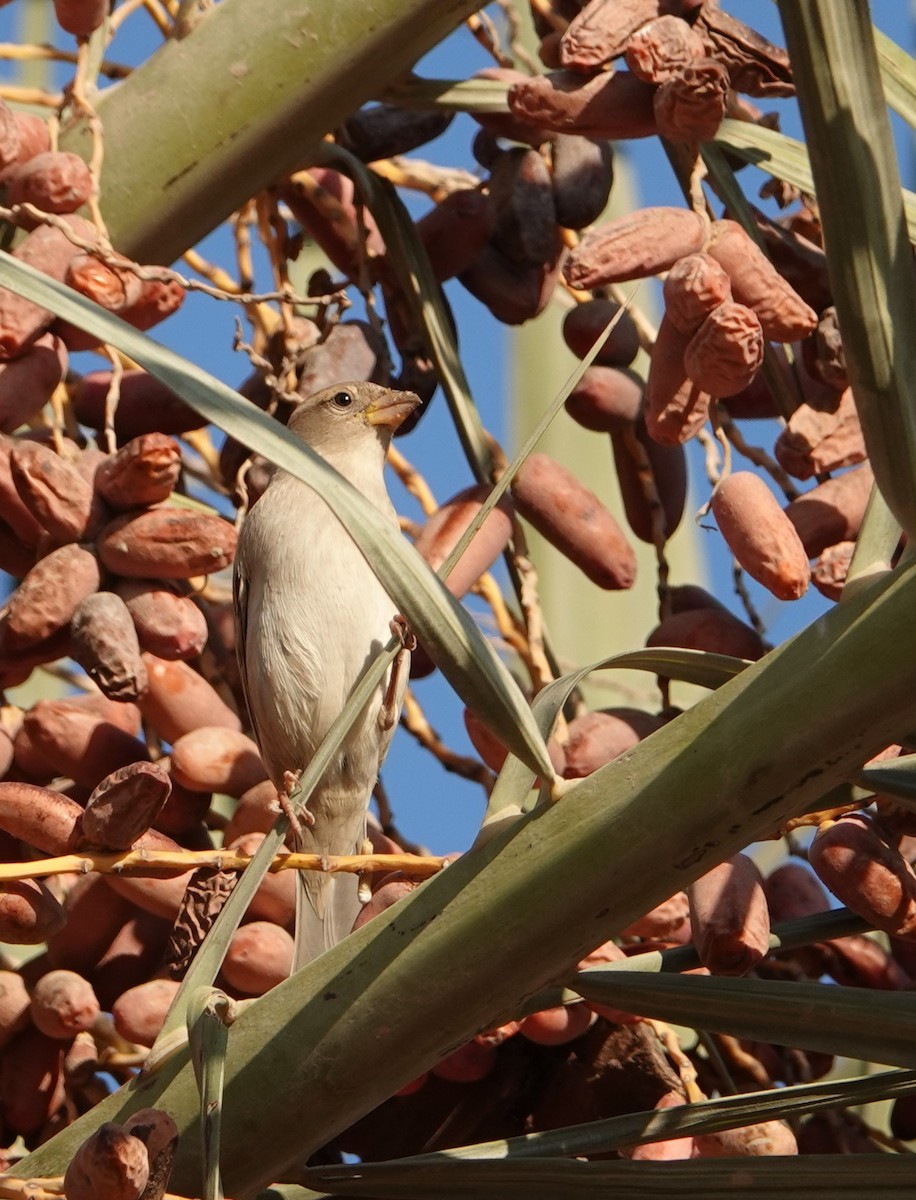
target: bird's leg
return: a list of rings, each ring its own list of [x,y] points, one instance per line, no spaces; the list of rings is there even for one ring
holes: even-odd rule
[[[398,613],[390,622],[390,629],[393,635],[401,640],[401,646],[394,660],[379,715],[379,724],[383,730],[391,729],[397,721],[399,714],[397,700],[405,673],[409,668],[409,652],[416,648],[417,640],[411,631],[404,616]]]
[[[279,807],[287,818],[292,834],[297,841],[301,838],[303,822],[309,826],[314,824],[314,817],[306,807],[302,809],[302,821],[293,808],[291,801],[292,794],[298,786],[302,774],[301,770],[295,771],[286,770],[283,777],[283,787],[277,789],[277,796]]]

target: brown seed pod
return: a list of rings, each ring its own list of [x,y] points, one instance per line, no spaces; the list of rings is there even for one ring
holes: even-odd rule
[[[817,315],[783,278],[765,255],[737,222],[722,219],[713,223],[708,241],[704,248],[727,272],[730,278],[734,300],[754,310],[759,320],[766,340],[786,342],[801,340],[813,332],[817,323]]]
[[[213,845],[205,822],[212,804],[212,794],[189,789],[171,779],[172,791],[156,818],[153,827],[188,849],[209,849]]]
[[[613,941],[607,941],[598,947],[581,960],[578,965],[579,970],[584,970],[591,966],[601,965],[622,960],[626,955],[622,949]],[[615,1024],[633,1024],[642,1019],[637,1015],[623,1012],[610,1006],[590,1001],[586,1001],[589,1007],[598,1015]]]
[[[660,323],[652,353],[646,387],[644,415],[646,430],[652,439],[662,445],[672,445],[685,442],[695,435],[706,422],[712,397],[705,389],[688,374],[685,358],[686,351],[693,339],[676,328],[666,312]]]
[[[217,792],[238,797],[264,779],[267,774],[256,743],[238,731],[219,726],[203,726],[183,735],[175,741],[172,747],[170,773],[176,781],[193,791]]]
[[[799,1150],[794,1134],[783,1121],[775,1120],[708,1134],[699,1134],[694,1137],[698,1157],[733,1157],[778,1155],[782,1156],[798,1154]]]
[[[663,287],[665,310],[673,325],[683,334],[691,335],[696,332],[706,319],[718,306],[732,298],[730,279],[722,266],[708,254],[701,251],[681,258],[673,265],[666,278]]]
[[[839,601],[844,587],[856,544],[852,541],[843,541],[824,550],[813,565],[811,571],[812,582],[820,593],[830,600]]]
[[[254,921],[240,927],[232,938],[220,972],[229,986],[247,995],[260,996],[287,978],[292,970],[294,944],[291,935],[279,926],[267,921]]]
[[[802,345],[804,354],[810,345],[814,351],[806,359],[807,368],[828,386],[836,390],[843,391],[849,386],[848,374],[836,307],[832,305],[821,312],[813,341],[806,340]]]
[[[779,922],[810,916],[830,909],[830,903],[826,891],[814,873],[799,863],[789,862],[778,867],[767,876],[763,885],[771,920]]]
[[[12,129],[8,120],[4,117],[2,134],[0,138],[0,182],[4,183],[25,163],[37,155],[50,149],[50,133],[48,123],[37,115],[19,110],[14,111],[6,108],[12,120]]]
[[[647,646],[695,649],[756,661],[769,650],[758,633],[723,607],[703,607],[677,612],[664,618],[649,635],[646,641]]]
[[[866,463],[819,485],[790,502],[785,509],[786,514],[796,529],[809,558],[818,557],[828,546],[857,538],[874,481],[874,477],[870,465]]]
[[[278,190],[280,197],[288,206],[296,220],[305,228],[333,265],[348,278],[357,278],[364,260],[381,257],[385,252],[384,242],[373,217],[363,205],[352,180],[332,168],[314,167],[298,172],[280,184]]]
[[[63,1062],[63,1068],[65,1084],[69,1097],[74,1100],[87,1089],[91,1087],[94,1077],[100,1068],[99,1051],[91,1033],[83,1031],[77,1034],[65,1052]]]
[[[148,1181],[140,1200],[163,1200],[169,1180],[179,1137],[178,1127],[173,1119],[163,1111],[151,1108],[136,1111],[123,1122],[122,1128],[143,1142],[146,1147],[150,1165]]]
[[[71,656],[83,667],[105,695],[114,700],[136,700],[147,688],[147,673],[141,655],[135,627],[124,601],[113,592],[94,592],[78,605],[71,622]]]
[[[634,708],[619,707],[591,712],[575,718],[569,723],[564,777],[568,779],[584,778],[634,746],[665,723],[662,717]]]
[[[702,963],[715,975],[743,975],[753,968],[769,951],[769,914],[759,871],[751,859],[742,854],[737,854],[706,873],[687,888],[692,935]]]
[[[68,358],[66,348],[60,340],[50,332],[38,338],[21,356],[0,365],[0,431],[11,433],[38,414],[48,401],[67,370]]]
[[[238,803],[223,832],[224,844],[230,844],[239,838],[251,833],[266,833],[271,830],[280,811],[276,786],[267,779],[247,790],[239,799]]]
[[[597,1018],[595,1013],[583,1002],[579,1002],[546,1009],[530,1015],[522,1020],[518,1031],[520,1035],[537,1045],[551,1046],[564,1045],[580,1037],[587,1031]]]
[[[430,1073],[438,1078],[455,1083],[474,1083],[486,1078],[492,1071],[496,1062],[497,1048],[491,1044],[483,1043],[476,1039],[458,1048],[433,1066]]]
[[[501,769],[507,757],[508,751],[488,727],[469,709],[465,708],[463,715],[464,724],[472,745],[485,764],[497,774]],[[548,753],[556,773],[562,775],[565,768],[565,752],[557,740],[552,736],[547,739]]]
[[[689,341],[684,351],[684,364],[687,374],[699,388],[716,397],[731,395],[747,387],[763,363],[764,339],[760,324],[753,310],[741,304],[726,301],[712,311]]]
[[[160,658],[172,660],[197,658],[206,644],[208,632],[205,614],[191,597],[173,589],[163,582],[155,580],[132,579],[118,581],[114,589],[125,603],[133,621],[141,648]]]
[[[557,283],[562,259],[562,244],[557,234],[554,255],[544,264],[520,264],[509,260],[493,243],[489,243],[469,268],[461,273],[458,280],[471,294],[487,307],[494,317],[503,324],[514,325],[520,324],[540,314],[550,301]]]
[[[655,940],[668,940],[689,930],[689,901],[685,892],[680,891],[632,923],[620,933],[622,937]]]
[[[78,821],[73,840],[74,851],[86,848],[112,851],[127,850],[153,825],[171,790],[168,773],[161,765],[147,762],[137,762],[120,769],[107,776],[92,792]]]
[[[726,113],[729,79],[726,69],[713,58],[702,58],[682,68],[659,86],[654,98],[654,112],[659,135],[670,140],[695,144],[713,139]]]
[[[644,385],[641,379],[633,372],[610,367],[592,366],[585,371],[565,400],[565,410],[583,428],[598,432],[612,432],[634,427],[644,396]]]
[[[863,813],[853,813],[820,827],[809,849],[809,861],[820,879],[839,900],[879,929],[905,938],[916,939],[916,875],[899,850],[884,841],[874,820]]]
[[[64,1102],[65,1096],[62,1066],[64,1049],[60,1041],[49,1038],[31,1025],[12,1038],[5,1048],[0,1064],[0,1107],[4,1121],[6,1135],[11,1138],[17,1135],[30,1138],[38,1133]]]
[[[111,507],[119,511],[158,504],[166,500],[172,492],[181,470],[181,453],[177,441],[165,435],[152,433],[134,438],[104,460],[95,473],[95,485],[97,490]]]
[[[733,473],[722,480],[713,494],[711,510],[728,545],[740,565],[754,578],[781,600],[799,599],[807,589],[810,575],[806,552],[793,525],[764,481],[752,472],[742,471]]]
[[[581,359],[587,355],[613,319],[620,311],[620,306],[609,300],[595,298],[576,305],[568,311],[563,321],[562,331],[564,340],[571,351]],[[627,312],[623,312],[603,341],[602,345],[593,361],[594,367],[627,367],[633,362],[639,350],[639,339],[635,324]]]
[[[291,930],[295,918],[296,906],[296,872],[287,870],[268,873],[259,885],[249,905],[246,919],[262,920]],[[236,839],[230,843],[224,842],[230,849],[254,856],[266,836],[264,832],[252,832]]]
[[[98,1000],[89,982],[79,974],[68,970],[52,970],[41,977],[33,988],[31,999],[31,1018],[36,1027],[48,1037],[69,1041],[80,1032],[89,1030],[101,1011]]]
[[[124,991],[113,1004],[112,1011],[115,1027],[119,1034],[130,1042],[143,1046],[151,1046],[159,1032],[179,986],[179,982],[167,979],[153,979]]]
[[[561,40],[560,55],[564,66],[582,72],[589,73],[623,53],[631,37],[639,28],[665,12],[679,12],[681,5],[660,0],[590,0],[570,22]]]
[[[19,355],[47,329],[54,319],[54,313],[5,288],[0,288],[0,359],[12,359]],[[63,230],[53,226],[41,226],[28,234],[13,252],[13,257],[34,267],[54,279],[63,282],[69,262],[80,250],[66,235]],[[75,215],[68,215],[62,218],[80,236],[91,239],[95,238],[95,229],[90,223]]]
[[[8,881],[0,884],[0,941],[15,944],[33,945],[42,943],[63,928],[67,916],[57,900],[44,884],[34,879]]]
[[[16,651],[39,643],[67,626],[80,603],[98,589],[100,582],[99,563],[92,551],[72,543],[53,550],[32,567],[8,600],[6,616],[2,624],[2,644],[5,649]]]
[[[4,100],[0,109],[0,178],[5,178],[17,168],[20,145],[19,127],[14,112]]]
[[[114,415],[114,430],[120,444],[143,434],[156,433],[177,435],[203,427],[207,421],[155,377],[142,370],[126,370],[120,379],[118,400]],[[105,402],[112,380],[111,370],[101,370],[88,373],[76,382],[70,392],[75,415],[79,422],[96,430],[105,428]]]
[[[474,153],[481,165],[489,167],[501,149],[499,140],[511,141],[538,147],[549,139],[549,131],[536,125],[524,117],[518,118],[510,112],[476,113],[470,114],[482,128],[483,140],[479,134],[474,141]],[[510,88],[529,79],[528,74],[511,68],[493,66],[479,70],[470,78],[489,80],[504,83]]]
[[[7,181],[7,203],[11,206],[28,203],[45,212],[59,214],[76,212],[89,198],[92,192],[92,177],[86,162],[76,154],[63,151],[47,151],[36,155],[17,168]]]
[[[238,716],[221,698],[213,686],[191,667],[183,662],[162,660],[149,653],[143,653],[143,660],[147,668],[149,682],[147,691],[141,699],[140,707],[144,717],[164,741],[172,744],[183,735],[203,726],[219,726],[232,730],[241,730],[241,723]]]
[[[223,518],[192,510],[169,507],[161,507],[134,514],[124,514],[107,524],[96,539],[100,560],[110,571],[134,578],[151,576],[167,579],[186,579],[220,570],[230,564],[234,557],[237,535],[233,526]]]
[[[67,1200],[97,1200],[102,1195],[108,1200],[141,1200],[149,1178],[149,1160],[145,1144],[115,1123],[105,1122],[77,1150],[67,1168],[64,1178],[64,1189]],[[55,0],[57,6],[63,0]]]
[[[774,447],[775,456],[782,467],[796,478],[806,480],[820,474],[863,462],[867,456],[864,439],[852,390],[848,388],[838,396],[836,405],[827,410],[805,403],[798,406],[776,440]]]
[[[100,780],[115,770],[137,761],[148,761],[149,753],[143,741],[127,733],[100,715],[79,708],[65,701],[44,700],[37,703],[25,714],[22,726],[14,739],[16,761],[26,773],[38,778],[49,778],[54,774],[65,776],[86,787],[94,788]]]
[[[784,48],[775,46],[742,22],[715,6],[707,7],[696,6],[701,9],[697,14],[695,27],[710,45],[714,54],[728,68],[735,91],[758,97],[795,95],[788,55]]]
[[[600,224],[587,234],[569,256],[563,273],[572,287],[590,289],[611,283],[643,278],[668,269],[679,259],[701,249],[707,233],[707,223],[699,215],[688,209],[669,207],[646,208]]]
[[[764,378],[763,373],[759,372],[745,389],[721,401],[730,416],[739,420],[768,419],[777,418],[782,414],[779,405]]]
[[[62,29],[80,39],[86,38],[103,24],[109,12],[108,0],[54,0],[55,17]],[[68,1195],[68,1200],[74,1199]]]
[[[353,931],[357,930],[374,918],[380,915],[395,904],[405,896],[410,894],[418,885],[416,881],[405,878],[396,873],[383,878],[369,901],[361,909],[354,922]]]
[[[416,223],[416,231],[422,242],[435,278],[441,282],[454,277],[471,266],[488,242],[492,231],[494,215],[488,196],[475,187],[449,193]]]
[[[426,520],[415,541],[415,547],[434,570],[438,570],[478,512],[490,491],[488,485],[476,485],[463,490],[447,501]],[[508,544],[512,534],[513,507],[505,495],[490,513],[464,553],[445,581],[448,588],[457,597],[462,597],[493,564]]]
[[[499,154],[492,165],[489,180],[489,193],[495,219],[490,241],[513,263],[541,265],[554,256],[557,222],[551,177],[544,160],[536,150],[514,147]]]
[[[346,321],[333,326],[321,342],[308,346],[300,355],[297,364],[299,376],[297,392],[303,398],[334,384],[355,380],[375,379],[379,362],[385,348],[380,335],[363,321]]]
[[[21,444],[20,440],[0,435],[0,507],[5,521],[19,540],[27,547],[36,547],[43,537],[43,528],[28,506],[23,501],[13,480],[11,460],[13,450]]]
[[[512,484],[512,494],[518,510],[544,537],[600,587],[616,590],[631,588],[636,576],[636,557],[618,524],[599,499],[570,472],[555,460],[544,454],[532,454],[521,467]]]
[[[552,184],[557,222],[564,228],[579,230],[591,224],[599,218],[607,205],[613,182],[613,151],[608,140],[559,133],[551,140]]]
[[[650,544],[654,543],[653,515],[657,510],[656,502],[647,495],[645,483],[650,481],[660,504],[659,519],[662,536],[666,538],[671,536],[680,523],[686,502],[687,488],[687,469],[684,449],[681,444],[663,445],[649,435],[644,418],[640,414],[632,428],[612,429],[610,434],[614,460],[621,497],[629,526],[639,539]]]
[[[11,475],[22,502],[27,506],[54,545],[62,545],[89,536],[100,514],[100,508],[94,501],[93,489],[76,468],[48,447],[37,442],[22,440],[14,446],[10,454]]]
[[[619,140],[655,136],[656,128],[653,101],[655,89],[626,71],[599,74],[585,80],[574,72],[562,70],[522,79],[510,85],[507,96],[510,113],[519,121],[536,129],[610,140]]]
[[[163,963],[178,908],[177,902],[168,915],[152,913],[131,905],[129,917],[118,930],[87,976],[91,981],[104,1011],[111,1011],[111,1007],[124,992],[145,982],[158,974]],[[123,898],[106,885],[112,903],[119,906]]]
[[[26,1028],[29,1022],[29,1014],[30,998],[22,977],[18,972],[10,970],[0,970],[0,1048],[4,1047],[15,1034]]]
[[[117,268],[91,254],[79,254],[68,263],[65,282],[74,289],[109,311],[120,313],[139,298],[142,286],[136,274],[126,269]],[[92,348],[100,341],[96,336],[62,320],[56,326],[72,349]]]
[[[119,311],[119,316],[137,329],[144,330],[150,329],[178,310],[183,302],[186,290],[175,280],[143,279],[141,283],[139,296]],[[162,432],[179,432],[175,430],[169,430],[159,426]]]
[[[69,890],[64,901],[67,923],[61,930],[48,939],[48,961],[51,967],[68,969],[89,976],[121,928],[135,911],[130,902],[110,889],[102,876],[95,873],[81,876]]]
[[[344,122],[337,139],[362,161],[368,163],[406,153],[438,137],[447,129],[454,117],[454,113],[405,109],[392,104],[382,103],[360,109]]]
[[[647,1143],[630,1148],[624,1148],[620,1151],[623,1157],[632,1161],[675,1161],[694,1157],[694,1138],[690,1136],[679,1138],[669,1138],[659,1141]],[[684,1105],[685,1099],[679,1092],[671,1091],[663,1095],[654,1106],[656,1111]]]
[[[655,84],[664,83],[685,67],[706,56],[706,51],[703,40],[689,24],[678,16],[665,15],[656,18],[639,27],[628,39],[624,54],[626,65],[632,73],[645,82]]]

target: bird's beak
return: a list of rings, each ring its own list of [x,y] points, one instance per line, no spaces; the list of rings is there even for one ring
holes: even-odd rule
[[[419,397],[411,392],[390,392],[381,400],[372,402],[365,410],[366,419],[373,425],[386,427],[393,432],[398,428],[420,403]]]

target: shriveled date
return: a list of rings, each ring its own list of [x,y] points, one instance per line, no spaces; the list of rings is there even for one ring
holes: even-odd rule
[[[100,559],[113,572],[131,577],[154,577],[172,579],[184,579],[217,571],[229,565],[234,557],[237,535],[232,525],[222,518],[184,509],[162,507],[135,514],[124,514],[104,528],[97,542]]]

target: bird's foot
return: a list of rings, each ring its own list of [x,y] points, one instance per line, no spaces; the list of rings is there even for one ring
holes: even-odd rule
[[[406,618],[401,614],[397,614],[390,622],[390,632],[401,641],[402,648],[407,651],[413,651],[417,646],[417,640],[410,628]]]
[[[390,730],[397,722],[399,714],[398,698],[401,692],[405,674],[409,667],[409,652],[417,647],[417,639],[410,629],[405,617],[401,614],[397,614],[390,623],[390,632],[402,642],[394,660],[378,718],[381,729],[385,731]]]
[[[277,789],[277,796],[279,807],[287,818],[291,832],[297,841],[301,836],[303,824],[310,826],[314,824],[314,817],[306,807],[302,809],[301,816],[295,811],[291,802],[292,794],[298,786],[302,771],[285,771],[283,777],[283,787]]]

